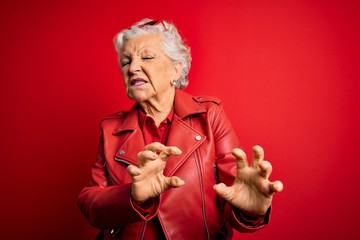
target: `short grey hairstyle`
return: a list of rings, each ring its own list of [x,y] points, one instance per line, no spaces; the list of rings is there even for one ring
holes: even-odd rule
[[[188,84],[188,74],[190,69],[192,57],[191,59],[190,47],[185,44],[178,31],[174,24],[166,21],[158,21],[147,18],[145,18],[131,26],[130,28],[122,30],[115,36],[114,41],[114,45],[116,50],[118,54],[122,52],[122,47],[124,46],[125,42],[133,38],[142,34],[149,33],[158,33],[162,40],[162,47],[165,54],[174,62],[180,62],[182,65],[182,72],[180,78],[176,79],[175,87],[181,89],[185,88]]]

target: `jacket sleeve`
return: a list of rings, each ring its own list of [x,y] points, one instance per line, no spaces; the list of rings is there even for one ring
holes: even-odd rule
[[[78,206],[91,225],[99,229],[109,229],[116,228],[120,226],[141,221],[148,220],[155,216],[159,205],[159,199],[155,198],[148,201],[140,206],[134,203],[131,198],[131,183],[121,184],[116,183],[108,174],[106,170],[106,164],[103,147],[103,134],[100,139],[97,160],[91,170],[91,177],[90,184],[81,191],[78,198]]]
[[[217,181],[222,182],[228,186],[233,185],[236,174],[236,160],[231,153],[232,149],[241,147],[239,141],[234,131],[230,122],[223,109],[222,104],[220,104],[218,108],[218,113],[213,115],[218,117],[214,119],[214,127],[213,125],[216,153]],[[235,229],[241,232],[252,232],[262,228],[269,222],[270,208],[265,215],[255,218],[249,217],[247,216],[239,210],[234,208],[228,203],[221,200],[225,206],[224,209],[228,214],[227,218],[231,226]]]

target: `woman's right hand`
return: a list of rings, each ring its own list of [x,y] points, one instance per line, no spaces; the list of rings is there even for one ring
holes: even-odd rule
[[[166,161],[168,160],[171,155],[179,155],[182,153],[180,149],[174,146],[166,146],[158,142],[154,142],[146,146],[144,151],[140,152],[138,155],[138,161],[139,167],[132,165],[128,166],[127,170],[130,175],[132,179],[132,185],[131,194],[133,199],[139,203],[141,203],[151,198],[158,196],[165,191],[170,188],[179,187],[186,183],[180,178],[175,176],[167,177],[163,175],[163,171],[166,165]]]

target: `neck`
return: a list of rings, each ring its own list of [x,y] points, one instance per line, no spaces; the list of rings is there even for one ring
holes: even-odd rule
[[[145,112],[145,113],[153,118],[155,122],[156,126],[159,126],[162,121],[168,116],[172,108],[174,103],[175,91],[174,91],[166,96],[165,96],[160,99],[152,99],[145,102],[141,102],[139,103],[141,107]]]

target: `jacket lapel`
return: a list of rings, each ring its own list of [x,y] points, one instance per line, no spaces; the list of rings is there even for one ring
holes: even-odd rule
[[[137,159],[137,155],[140,151],[144,151],[145,145],[143,138],[142,131],[138,128],[131,132],[130,134],[123,143],[124,144],[120,144],[120,146],[117,151],[115,158],[116,161],[123,162],[127,164],[132,164],[137,166],[138,164]]]
[[[182,154],[178,156],[170,156],[166,164],[166,167],[164,171],[164,176],[172,176],[176,171],[185,161],[188,157],[192,155],[197,148],[206,140],[206,136],[198,132],[183,121],[176,115],[174,115],[171,127],[169,133],[167,142],[166,146],[175,146],[179,148],[182,152]]]
[[[138,120],[138,106],[139,105],[135,104],[119,123],[113,133],[115,137],[119,138],[119,147],[117,151],[115,156],[115,160],[121,162],[128,164],[138,165],[137,160],[137,155],[139,152],[144,150],[145,146],[143,135],[139,127]]]
[[[188,157],[192,155],[195,151],[205,140],[206,136],[199,132],[195,129],[190,126],[189,122],[187,122],[190,115],[203,113],[207,111],[202,105],[195,101],[191,95],[181,90],[177,89],[175,96],[174,108],[175,112],[168,135],[168,138],[166,144],[168,146],[175,146],[179,148],[182,152],[182,154],[178,156],[172,156],[168,159],[164,173],[167,176],[172,176],[176,171],[185,161]]]

